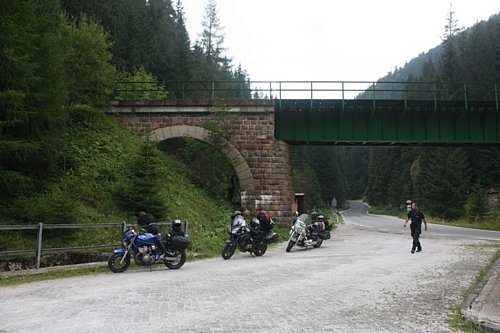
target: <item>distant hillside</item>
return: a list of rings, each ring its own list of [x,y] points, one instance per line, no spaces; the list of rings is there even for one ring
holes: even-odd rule
[[[488,21],[482,21],[467,29],[459,33],[453,38],[454,50],[461,62],[457,65],[462,68],[463,74],[459,81],[468,82],[478,80],[484,80],[484,75],[471,75],[472,72],[480,72],[489,74],[491,82],[499,82],[500,70],[500,61],[497,56],[500,45],[500,14],[496,14],[491,16]],[[377,91],[376,98],[387,99],[395,99],[400,98],[401,92],[395,91],[404,89],[406,82],[411,78],[418,78],[423,76],[424,67],[430,63],[435,70],[435,74],[438,72],[445,49],[444,44],[440,44],[426,52],[419,55],[411,60],[402,67],[396,69],[391,73],[379,79],[375,85]],[[370,99],[374,96],[371,91],[357,95],[358,99]],[[438,79],[436,75],[432,77],[425,77],[429,81],[437,81]],[[481,67],[480,71],[474,69],[476,67]],[[482,69],[489,65],[489,69]]]

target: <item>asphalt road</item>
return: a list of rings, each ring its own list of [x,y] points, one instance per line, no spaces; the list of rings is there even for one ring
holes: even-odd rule
[[[411,239],[401,220],[364,214],[356,209],[355,203],[352,210],[345,213],[347,223],[338,227],[321,248],[304,250],[295,248],[289,253],[285,252],[286,242],[271,249],[262,257],[239,254],[227,261],[217,258],[186,263],[180,270],[168,270],[159,266],[151,272],[147,270],[78,277],[0,288],[0,332],[246,332],[451,332],[448,322],[454,305],[462,301],[462,293],[472,282],[475,276],[489,261],[495,249],[484,245],[493,242],[486,236],[474,236],[468,231],[467,237],[452,229],[440,235],[432,224],[422,240],[424,252],[410,255]]]
[[[404,229],[404,220],[394,217],[375,215],[368,215],[368,206],[364,203],[360,201],[350,201],[351,209],[342,213],[348,222],[357,226],[381,232],[387,232],[395,234],[410,234],[409,226],[409,222]],[[428,232],[425,232],[422,224],[422,238],[445,238],[469,240],[482,240],[500,243],[500,232],[447,226],[428,223]]]

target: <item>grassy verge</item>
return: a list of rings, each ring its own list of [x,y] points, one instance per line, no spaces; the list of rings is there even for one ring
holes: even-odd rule
[[[494,331],[485,328],[479,327],[472,321],[466,318],[462,315],[461,310],[464,304],[467,299],[483,280],[488,272],[492,267],[496,261],[500,258],[500,250],[497,250],[496,252],[486,267],[485,267],[479,272],[474,281],[463,293],[463,301],[459,304],[456,305],[453,309],[453,315],[449,322],[452,327],[459,330],[463,332],[477,333],[478,332],[492,332]],[[492,246],[498,247],[496,244]]]

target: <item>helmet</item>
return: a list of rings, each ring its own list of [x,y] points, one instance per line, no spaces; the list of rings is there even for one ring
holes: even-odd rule
[[[237,216],[240,215],[244,215],[240,212],[242,211],[235,210],[237,211],[234,211],[231,217],[231,219],[233,219]]]
[[[314,211],[314,212],[311,213],[311,217],[312,221],[316,221],[318,217],[318,213]]]
[[[251,222],[251,227],[254,228],[259,229],[261,224],[260,223],[260,222],[258,218],[254,217]]]
[[[182,223],[181,222],[179,219],[176,219],[172,221],[172,230],[175,232],[181,232]]]

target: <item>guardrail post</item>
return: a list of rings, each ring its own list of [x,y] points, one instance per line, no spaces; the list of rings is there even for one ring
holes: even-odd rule
[[[374,114],[376,109],[376,88],[375,84],[377,83],[373,82],[372,87],[373,87],[372,91],[373,90],[372,109],[372,113],[371,117],[373,117]]]
[[[43,223],[39,223],[38,226],[38,233],[37,246],[36,265],[36,269],[39,269],[40,267],[41,260],[42,242],[43,227]]]
[[[279,92],[280,106],[281,108],[282,93],[282,84],[280,80],[279,85]]]
[[[310,85],[310,107],[312,111],[313,108],[313,83],[311,80]]]
[[[437,109],[437,95],[436,88],[436,84],[434,81],[433,85],[433,89],[434,105],[434,111],[438,110]]]
[[[341,119],[342,117],[344,112],[345,104],[345,92],[344,81],[341,82],[342,90],[342,108]]]
[[[496,106],[496,110],[499,111],[499,104],[498,95],[497,84],[494,85],[495,96]]]
[[[467,92],[467,89],[465,81],[464,84],[464,96],[465,110],[468,110]]]

